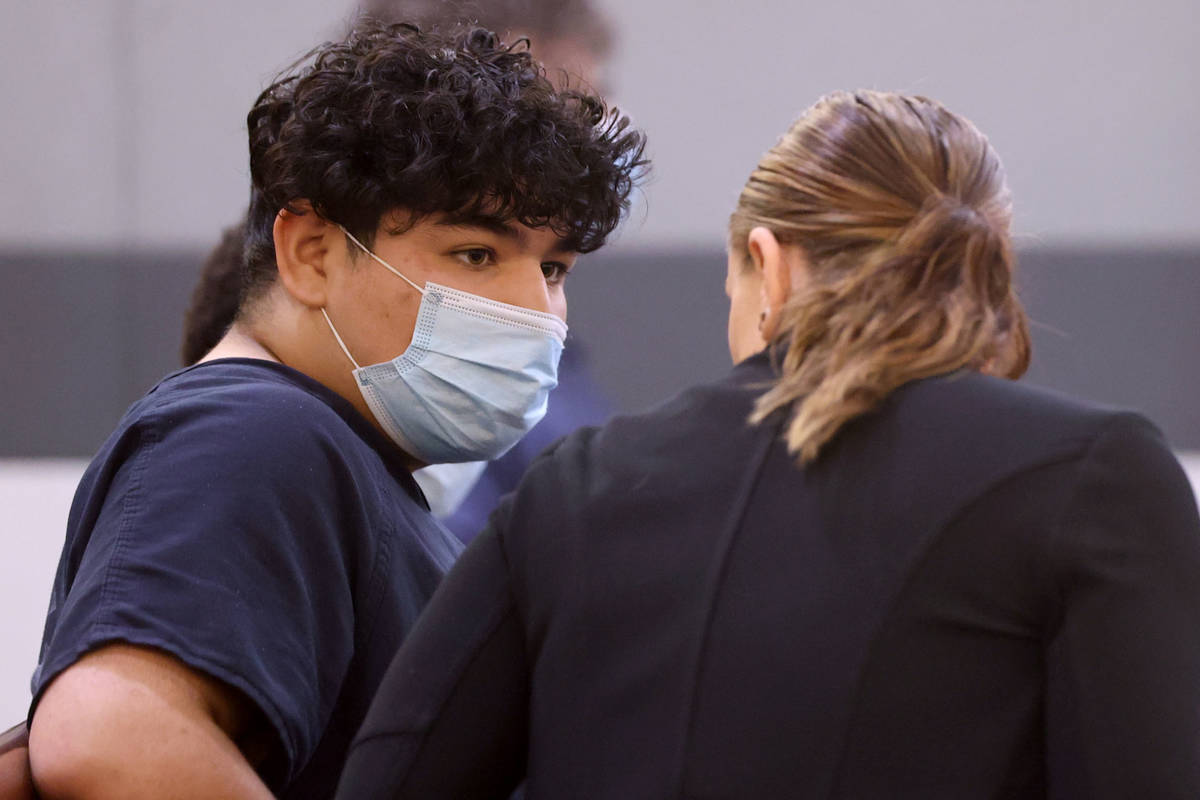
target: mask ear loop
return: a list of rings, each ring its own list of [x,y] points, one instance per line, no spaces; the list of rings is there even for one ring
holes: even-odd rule
[[[321,307],[321,312],[325,319],[337,342],[347,357],[357,370],[361,368],[357,361],[352,356],[330,319],[325,308]]]
[[[424,296],[426,292],[426,289],[418,285],[374,253],[364,245],[355,237],[346,230],[342,225],[338,224],[339,229],[356,245],[365,253],[382,266],[402,279]]]

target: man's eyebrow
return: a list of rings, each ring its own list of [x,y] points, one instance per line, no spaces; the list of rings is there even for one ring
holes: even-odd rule
[[[436,224],[443,227],[464,229],[473,228],[485,230],[515,242],[521,247],[528,247],[528,237],[523,229],[509,220],[483,214],[452,217],[447,217],[437,220]],[[560,239],[551,252],[562,255],[571,255],[576,253],[567,243]]]
[[[482,229],[524,245],[526,237],[523,231],[511,223],[501,219],[485,215],[468,215],[468,216],[448,218],[437,221],[437,225],[452,228],[473,228]]]

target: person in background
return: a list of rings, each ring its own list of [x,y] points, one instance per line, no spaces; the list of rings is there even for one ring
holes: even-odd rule
[[[546,67],[547,75],[559,88],[584,87],[605,94],[608,83],[605,72],[613,41],[611,24],[590,0],[501,0],[482,4],[457,0],[365,0],[359,8],[363,15],[389,23],[413,23],[424,29],[451,29],[462,23],[476,24],[499,33],[509,41],[528,36],[534,56]],[[536,454],[562,436],[582,426],[605,421],[613,409],[591,373],[585,337],[572,330],[559,365],[558,382],[545,417],[507,453],[496,460],[434,465],[414,473],[436,516],[465,543],[478,533],[501,496],[512,490]],[[185,316],[182,349],[183,365],[192,365],[214,347],[231,324],[237,308],[242,260],[239,224],[225,231],[219,244],[207,258]]]
[[[512,41],[524,37],[530,40],[533,54],[547,69],[547,76],[561,88],[581,85],[603,95],[609,91],[608,66],[614,43],[614,32],[610,21],[592,0],[360,0],[359,9],[365,15],[388,22],[408,22],[423,28],[444,28],[463,23],[476,24],[494,31]]]
[[[563,279],[578,253],[597,249],[620,221],[643,164],[643,137],[594,95],[557,90],[522,44],[508,45],[484,29],[424,33],[411,26],[365,23],[341,41],[324,45],[261,93],[248,116],[252,187],[240,300],[233,326],[197,365],[168,376],[129,410],[83,476],[72,508],[32,688],[29,752],[34,781],[45,798],[330,797],[345,754],[387,664],[461,546],[430,514],[410,473],[424,464],[494,458],[544,414],[566,331]]]
[[[926,98],[861,90],[824,97],[791,126],[749,176],[730,221],[726,287],[732,372],[722,381],[688,390],[659,409],[574,434],[541,457],[446,578],[389,670],[349,755],[338,798],[498,798],[525,775],[530,798],[1075,798],[1200,798],[1200,519],[1186,478],[1155,426],[1138,414],[1094,406],[1015,382],[1031,359],[1026,318],[1013,287],[1010,198],[999,156],[971,122]]]

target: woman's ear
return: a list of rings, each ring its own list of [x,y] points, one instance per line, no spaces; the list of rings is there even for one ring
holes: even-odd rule
[[[792,293],[808,281],[809,261],[802,247],[795,245],[782,245],[768,228],[760,226],[752,229],[749,235],[748,248],[752,262],[761,275],[761,306],[760,329],[763,339],[768,342],[774,340],[780,332],[783,308]]]
[[[301,304],[315,309],[325,306],[327,298],[329,260],[332,255],[330,235],[338,229],[314,212],[307,201],[298,201],[292,204],[295,211],[281,209],[275,219],[273,231],[277,267],[281,284],[290,296]]]
[[[760,226],[749,231],[748,249],[754,268],[761,273],[761,305],[760,330],[764,341],[771,342],[779,332],[782,308],[791,291],[791,273],[784,250],[774,235],[768,228]]]

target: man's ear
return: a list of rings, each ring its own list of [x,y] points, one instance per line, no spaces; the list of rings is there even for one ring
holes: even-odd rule
[[[335,254],[331,244],[336,227],[319,216],[307,201],[298,201],[291,204],[295,210],[281,209],[276,217],[273,228],[276,261],[281,285],[298,302],[313,309],[324,307],[327,299],[330,259]]]

